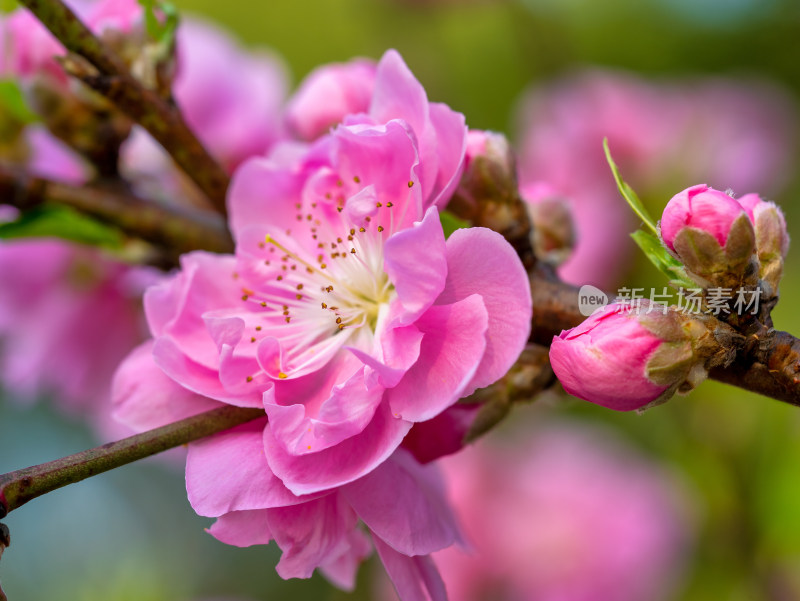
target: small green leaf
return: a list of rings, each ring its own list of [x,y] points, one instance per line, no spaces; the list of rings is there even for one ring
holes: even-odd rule
[[[12,80],[0,80],[0,114],[8,115],[13,119],[23,125],[34,122],[38,120],[38,116],[29,109],[22,92],[17,83]]]
[[[633,239],[655,267],[669,279],[670,285],[676,288],[692,288],[697,285],[689,279],[682,263],[670,254],[666,247],[662,244],[658,237],[648,231],[642,230],[637,230],[630,235]]]
[[[138,0],[139,4],[144,8],[145,20],[147,31],[151,39],[160,44],[163,44],[168,46],[172,44],[179,21],[178,11],[174,5],[168,2],[160,2],[157,0]]]
[[[44,205],[25,212],[16,221],[0,224],[0,238],[55,237],[89,245],[115,249],[122,248],[123,238],[121,233],[114,229],[77,212],[67,207],[55,205]]]
[[[621,194],[631,208],[642,220],[647,227],[655,234],[657,233],[655,222],[649,214],[636,193],[622,178],[620,172],[611,155],[608,144],[608,139],[604,137],[603,144],[606,158],[608,162],[619,190]]]
[[[457,217],[448,211],[440,211],[439,215],[443,230],[446,238],[449,238],[452,233],[458,229],[466,228],[470,227],[470,223]]]

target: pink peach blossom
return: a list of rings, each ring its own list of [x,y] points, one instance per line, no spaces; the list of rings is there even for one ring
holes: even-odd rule
[[[286,120],[289,127],[300,139],[312,140],[325,133],[333,126],[341,122],[347,115],[368,112],[375,82],[376,68],[374,61],[363,59],[356,59],[347,63],[324,65],[313,70],[303,81],[288,103],[286,110]]]
[[[463,117],[443,105],[431,103],[398,54],[390,50],[379,63],[369,112],[351,118],[310,146],[280,145],[268,159],[251,159],[236,172],[229,194],[230,223],[236,242],[236,257],[198,252],[183,256],[181,272],[145,294],[145,311],[154,340],[121,365],[114,383],[118,417],[141,428],[222,403],[266,409],[266,418],[190,446],[186,477],[190,502],[199,514],[219,518],[209,532],[231,545],[263,544],[274,538],[284,553],[277,569],[282,577],[308,577],[317,566],[337,585],[351,587],[355,568],[370,547],[356,524],[363,520],[383,561],[404,599],[442,598],[441,582],[427,555],[459,539],[434,466],[421,466],[408,450],[398,448],[411,429],[442,415],[460,398],[504,375],[528,338],[531,304],[526,274],[514,251],[500,235],[482,228],[460,230],[445,241],[436,207],[448,201],[462,171],[466,134]],[[171,383],[158,394],[139,390],[153,373],[167,374]],[[153,362],[140,359],[150,352]]]

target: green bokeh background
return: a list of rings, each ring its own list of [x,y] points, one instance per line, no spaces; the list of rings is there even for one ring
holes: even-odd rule
[[[357,56],[379,57],[387,47],[397,48],[433,98],[465,113],[469,126],[504,131],[514,139],[512,112],[522,89],[576,68],[598,65],[629,69],[648,76],[757,74],[777,82],[796,96],[800,93],[800,4],[793,0],[562,0],[413,2],[366,0],[313,0],[302,2],[175,0],[179,9],[208,16],[237,33],[247,45],[271,48],[285,60],[295,83],[316,65]],[[317,576],[308,581],[282,582],[273,571],[279,555],[274,548],[235,549],[216,542],[202,530],[211,522],[194,515],[186,500],[181,466],[152,461],[122,469],[36,500],[8,517],[14,543],[0,562],[0,578],[12,601],[47,599],[86,601],[104,600],[173,601],[228,596],[256,599],[369,599],[372,567],[362,567],[360,588],[353,596],[334,590]],[[694,499],[697,536],[687,578],[675,599],[690,601],[800,600],[800,409],[709,381],[695,392],[641,415],[615,413],[583,403],[560,402],[518,410],[511,418],[522,428],[526,420],[558,417],[603,424],[682,475]],[[96,444],[89,429],[53,414],[46,403],[26,409],[0,403],[0,472],[62,456]],[[800,296],[800,249],[794,245],[774,322],[781,329],[800,333],[800,317],[796,310]],[[663,286],[659,276],[639,257],[626,282],[629,286]],[[781,202],[791,230],[800,229],[797,177]],[[672,190],[645,199],[656,215]]]

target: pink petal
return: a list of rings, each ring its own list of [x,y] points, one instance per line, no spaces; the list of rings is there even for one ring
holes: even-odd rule
[[[449,201],[460,181],[464,166],[466,152],[468,128],[466,126],[464,115],[456,112],[446,105],[439,103],[431,103],[429,108],[431,122],[436,134],[438,166],[437,179],[429,196],[432,204],[442,209]]]
[[[305,406],[300,403],[288,406],[275,404],[270,390],[264,396],[264,405],[268,416],[272,435],[286,453],[298,456],[312,454],[331,447],[363,431],[374,417],[375,412],[383,397],[383,390],[379,388],[369,390],[365,387],[363,369],[353,375],[344,382],[333,387],[329,397],[322,404],[316,412],[306,410]]]
[[[283,552],[281,559],[276,568],[279,575],[284,579],[295,578],[309,578],[317,566],[340,557],[350,546],[350,533],[355,529],[357,522],[356,515],[339,494],[334,493],[312,501],[289,507],[273,509],[268,512],[268,524],[276,542]]]
[[[431,207],[421,222],[417,223],[411,228],[403,230],[390,237],[384,245],[384,270],[397,290],[397,297],[404,310],[396,319],[396,323],[403,326],[411,323],[431,306],[444,288],[447,274],[447,265],[445,239],[436,207]]]
[[[186,482],[189,501],[193,508],[199,515],[217,517],[232,511],[252,510],[286,506],[303,502],[288,491],[269,469],[264,455],[263,434],[267,419],[259,419],[190,444],[186,463]]]
[[[381,125],[341,126],[334,131],[333,135],[338,144],[335,167],[339,175],[347,182],[358,180],[361,187],[372,189],[377,200],[381,202],[381,207],[374,203],[373,208],[379,210],[369,216],[391,232],[410,225],[421,218],[423,214],[421,190],[418,186],[409,188],[408,183],[414,176],[414,170],[420,162],[413,135],[403,121],[393,120]],[[349,215],[366,214],[364,203],[367,199],[355,194],[348,200],[346,208]]]
[[[351,482],[367,474],[384,461],[396,449],[411,426],[409,422],[393,417],[390,413],[386,402],[380,404],[373,418],[364,430],[332,447],[317,452],[295,457],[287,453],[276,439],[269,425],[265,428],[264,439],[268,462],[272,470],[294,494],[302,495],[325,490]]]
[[[278,164],[270,159],[257,158],[248,160],[234,173],[228,192],[229,223],[234,236],[237,240],[241,231],[250,226],[259,225],[268,226],[277,231],[289,230],[296,222],[296,210],[293,202],[287,202],[286,199],[300,198],[302,190],[303,180],[297,171]]]
[[[418,361],[408,371],[397,386],[387,391],[387,397],[394,415],[413,422],[425,421],[437,415],[467,394],[466,390],[484,356],[487,345],[486,339],[488,316],[480,295],[475,294],[450,305],[432,307],[414,324],[424,333]]]
[[[320,570],[327,580],[339,588],[348,592],[354,590],[356,574],[360,564],[371,554],[372,545],[365,533],[355,528],[348,534],[347,539],[348,544],[338,557],[328,560],[320,565]]]
[[[379,327],[375,334],[379,344],[375,352],[369,353],[354,347],[345,347],[369,368],[364,374],[368,389],[378,386],[389,388],[396,386],[411,366],[418,360],[423,334],[415,325],[403,327],[393,327],[382,332]]]
[[[442,476],[435,465],[421,466],[407,451],[400,449],[390,458],[366,476],[342,488],[342,492],[360,518],[376,535],[398,552],[407,555],[425,555],[449,546],[460,540],[459,528],[451,508],[447,502]]]
[[[242,293],[235,276],[236,270],[234,257],[197,251],[181,256],[181,271],[163,284],[149,288],[144,297],[145,312],[153,335],[157,338],[169,338],[180,351],[189,359],[208,368],[216,368],[218,361],[218,349],[209,335],[202,317],[206,311],[232,306],[241,301]]]
[[[156,364],[171,378],[185,388],[200,395],[212,398],[230,404],[247,407],[258,407],[262,405],[260,393],[252,391],[264,390],[271,381],[263,372],[254,375],[252,382],[248,382],[253,386],[243,394],[232,393],[221,384],[219,372],[193,361],[184,355],[183,351],[170,338],[156,339],[153,349],[153,356]]]
[[[142,431],[155,428],[222,406],[220,403],[191,392],[168,377],[155,363],[152,353],[154,342],[150,340],[137,347],[120,365],[115,374],[112,383],[112,401],[114,405],[114,418],[137,431]]]
[[[221,516],[206,531],[223,543],[239,547],[246,547],[254,545],[268,544],[273,539],[269,529],[268,520],[269,509],[256,510],[234,511]]]
[[[500,234],[484,228],[457,229],[447,240],[447,256],[448,272],[446,286],[435,304],[450,304],[473,294],[480,294],[489,316],[486,351],[473,379],[465,389],[464,395],[470,394],[476,389],[490,385],[505,374],[520,354],[529,336],[532,311],[530,285],[524,268],[514,250]]]
[[[448,601],[447,592],[443,581],[431,557],[427,556],[408,557],[397,552],[377,537],[373,537],[374,544],[380,558],[397,592],[400,601]]]

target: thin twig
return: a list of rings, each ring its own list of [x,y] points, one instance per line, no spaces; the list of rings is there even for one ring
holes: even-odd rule
[[[265,416],[264,411],[260,409],[225,406],[156,429],[50,462],[0,475],[0,519],[15,509],[37,497],[67,485],[164,451]]]
[[[47,202],[70,207],[115,227],[127,234],[149,242],[166,251],[167,255],[172,256],[193,250],[202,249],[220,253],[229,253],[233,251],[233,242],[224,220],[213,212],[178,207],[147,200],[94,184],[89,184],[78,187],[31,176],[0,165],[0,204],[7,204],[25,211]]]
[[[179,110],[154,91],[148,89],[135,79],[119,58],[98,38],[87,27],[61,0],[20,0],[53,34],[68,50],[86,59],[98,72],[74,72],[84,83],[110,100],[124,113],[141,125],[156,139],[209,199],[214,207],[222,214],[226,213],[225,200],[229,179],[225,171],[203,146],[185,122]]]

